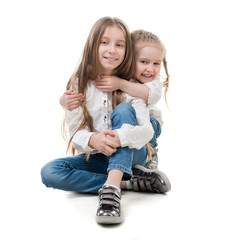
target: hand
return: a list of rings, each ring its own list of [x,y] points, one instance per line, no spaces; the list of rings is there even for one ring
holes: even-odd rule
[[[112,130],[112,133],[115,135],[111,136],[113,135],[106,135],[106,137],[108,140],[113,142],[117,144],[118,147],[122,146],[121,145],[120,141],[119,136],[116,130]]]
[[[60,104],[64,107],[71,111],[72,110],[80,106],[82,101],[84,100],[84,95],[81,93],[75,93],[71,90],[67,90],[67,92],[66,90],[61,98],[60,96]]]
[[[123,79],[121,79],[115,76],[102,76],[100,79],[96,79],[95,81],[95,85],[98,90],[105,92],[110,92],[114,91],[118,89],[120,89],[120,84]]]
[[[117,147],[118,147],[121,145],[117,143],[116,139],[116,135],[113,130],[106,130],[100,133],[93,134],[90,138],[88,145],[93,148],[104,154],[104,155],[109,156],[113,154],[113,153],[117,151]],[[113,137],[115,137],[114,142],[113,139],[112,141]],[[109,138],[111,137],[112,139]]]

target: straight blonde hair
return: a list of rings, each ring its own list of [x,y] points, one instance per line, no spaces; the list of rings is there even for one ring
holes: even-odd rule
[[[81,61],[78,67],[72,75],[67,84],[66,89],[68,90],[75,87],[75,83],[78,78],[78,92],[83,93],[84,97],[84,101],[81,102],[81,106],[83,111],[83,120],[82,115],[78,122],[81,121],[81,122],[76,131],[69,139],[68,143],[67,152],[70,148],[72,155],[75,155],[75,150],[71,143],[74,136],[77,131],[86,127],[87,126],[90,131],[94,131],[93,120],[86,105],[86,92],[89,80],[94,80],[98,78],[101,73],[100,70],[100,64],[99,60],[98,53],[100,42],[105,30],[109,26],[118,26],[123,32],[125,36],[125,44],[126,46],[124,58],[122,62],[114,71],[114,75],[124,79],[128,80],[132,78],[134,74],[135,68],[134,56],[132,48],[132,44],[129,30],[126,24],[121,20],[117,18],[103,17],[96,22],[91,29],[86,42],[82,55]],[[113,92],[112,102],[113,108],[119,104],[122,100],[122,92],[119,90]],[[66,116],[65,117],[63,127],[63,134],[64,132],[64,127]]]

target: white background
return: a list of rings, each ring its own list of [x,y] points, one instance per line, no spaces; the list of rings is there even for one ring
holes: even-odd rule
[[[127,1],[95,1],[56,0],[28,1],[6,0],[0,2],[0,69],[1,91],[0,97],[1,111],[0,125],[1,141],[1,169],[0,173],[1,195],[1,239],[81,239],[85,238],[142,240],[150,238],[159,239],[243,239],[244,198],[243,189],[244,179],[242,163],[244,159],[243,148],[244,125],[243,108],[243,59],[244,49],[243,24],[244,20],[241,2],[236,0],[174,1],[153,0]],[[114,227],[103,227],[96,224],[94,216],[97,206],[97,196],[64,192],[45,188],[40,179],[40,169],[46,162],[65,155],[66,144],[62,138],[60,129],[63,116],[63,111],[59,104],[58,100],[78,62],[90,28],[102,16],[120,17],[129,25],[130,30],[143,29],[156,33],[163,41],[167,49],[167,56],[170,79],[170,89],[168,93],[169,111],[162,100],[160,105],[165,123],[159,141],[160,168],[169,176],[173,189],[166,196],[125,192],[123,198],[125,221],[122,225]]]

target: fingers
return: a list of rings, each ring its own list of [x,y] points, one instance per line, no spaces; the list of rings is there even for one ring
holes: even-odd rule
[[[119,144],[113,141],[111,141],[108,137],[105,141],[106,144],[110,147],[114,149],[119,147]]]
[[[106,136],[106,144],[107,144],[113,148],[117,148],[121,146],[120,140],[118,136],[116,136],[116,135],[112,137],[113,136],[107,135]]]
[[[105,134],[105,144],[112,148],[116,148],[120,147],[119,141],[118,140],[116,136],[114,131],[112,130],[106,130],[102,132],[104,133],[102,134]]]
[[[63,93],[66,95],[73,95],[74,93],[72,90],[68,90]]]
[[[101,86],[106,86],[109,84],[105,81],[95,81],[95,85],[96,87]]]
[[[67,94],[66,97],[68,99],[76,100],[80,99],[84,100],[84,95],[81,93],[74,93],[72,94]]]
[[[104,130],[102,133],[105,135],[115,136],[115,135],[113,131],[114,130]]]
[[[70,110],[70,111],[80,106],[82,101],[84,100],[84,95],[81,93],[78,94],[76,93],[71,94],[73,95],[69,94],[71,95],[66,94],[65,97],[65,104],[68,110]]]
[[[109,156],[110,156],[117,151],[117,148],[112,148],[108,146],[105,146],[101,151],[104,155]]]
[[[104,139],[104,143],[102,149],[102,153],[103,153],[107,156],[109,156],[113,154],[113,153],[117,151],[117,147],[119,147],[118,144],[110,139],[111,138],[115,136],[115,133],[114,135],[113,130],[106,130],[102,132],[103,136],[105,137]],[[109,136],[110,138],[108,138]]]
[[[110,87],[112,86],[109,86],[101,84],[99,85],[95,84],[96,88],[103,92],[110,92],[114,90]]]

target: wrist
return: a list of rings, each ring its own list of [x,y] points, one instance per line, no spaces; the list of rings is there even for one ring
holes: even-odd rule
[[[95,134],[92,134],[89,139],[88,144],[88,146],[93,148],[93,138]]]
[[[124,92],[125,92],[124,89],[126,88],[126,84],[127,80],[121,79],[119,81],[119,89]]]

